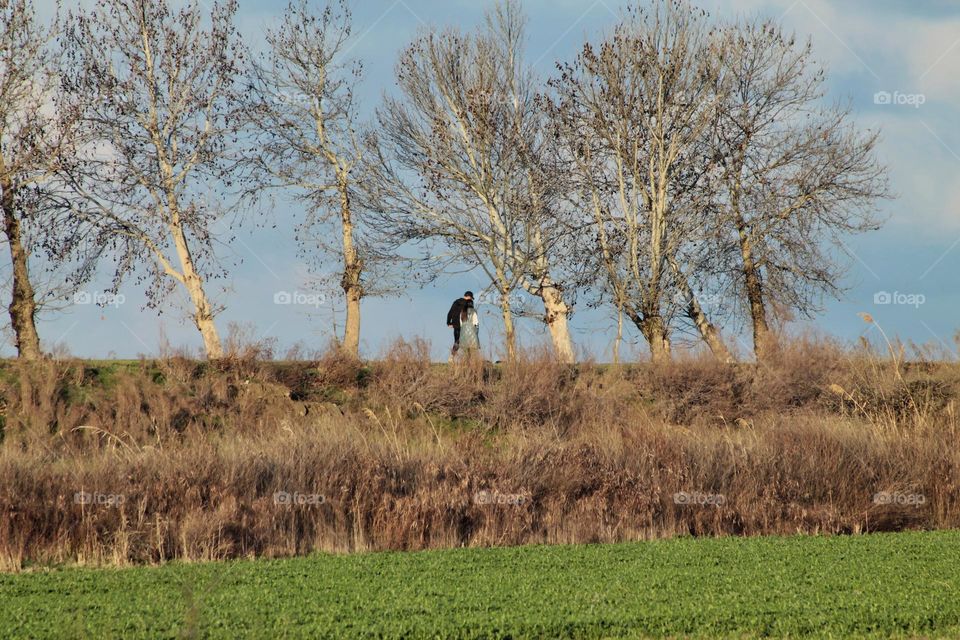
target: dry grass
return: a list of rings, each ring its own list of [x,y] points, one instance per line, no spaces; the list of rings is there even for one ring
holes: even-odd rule
[[[945,363],[903,363],[894,352],[847,351],[821,340],[790,344],[764,365],[723,365],[697,359],[662,367],[563,366],[542,353],[526,354],[515,363],[498,367],[479,362],[450,367],[431,364],[425,343],[399,343],[369,366],[330,350],[310,363],[267,363],[263,351],[235,349],[232,357],[214,366],[179,357],[133,363],[94,364],[75,361],[10,364],[0,369],[3,421],[0,449],[0,568],[15,570],[34,564],[70,562],[116,564],[302,554],[317,550],[342,551],[538,543],[616,541],[683,534],[859,533],[868,531],[960,526],[960,462],[956,402],[960,371]],[[922,504],[878,504],[873,497],[881,492],[903,497],[922,496]],[[677,504],[676,493],[702,499],[722,495],[723,505]],[[301,496],[308,504],[282,504],[285,494]],[[95,496],[93,505],[75,502],[78,492]]]

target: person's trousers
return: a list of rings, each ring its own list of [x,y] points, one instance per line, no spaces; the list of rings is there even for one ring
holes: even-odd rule
[[[457,326],[453,326],[454,338],[454,344],[451,351],[453,353],[458,352],[461,327]]]

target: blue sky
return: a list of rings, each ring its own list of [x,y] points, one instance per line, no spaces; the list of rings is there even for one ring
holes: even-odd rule
[[[816,55],[828,65],[830,98],[850,102],[859,124],[882,129],[881,159],[890,167],[891,187],[898,197],[879,206],[888,220],[882,230],[846,241],[854,256],[842,300],[825,302],[825,311],[812,322],[790,323],[791,332],[813,330],[849,341],[878,335],[857,316],[868,311],[888,334],[919,343],[930,343],[955,352],[953,337],[960,325],[960,129],[960,4],[949,0],[902,2],[898,0],[702,0],[697,4],[716,15],[756,13],[777,18],[800,36],[812,38]],[[302,214],[296,205],[278,204],[275,210],[241,221],[237,241],[221,252],[231,276],[212,284],[213,297],[226,308],[217,321],[223,335],[229,323],[241,324],[259,338],[274,337],[282,347],[298,342],[317,348],[327,342],[334,328],[342,329],[342,307],[333,291],[319,291],[311,283],[311,271],[336,269],[334,256],[324,264],[302,260],[290,224]],[[123,303],[108,306],[80,305],[41,319],[38,327],[47,349],[58,343],[80,357],[131,357],[157,354],[163,343],[197,349],[200,337],[189,321],[185,297],[178,292],[164,305],[162,314],[143,308],[144,292],[132,282],[122,287]],[[397,53],[425,26],[453,25],[466,29],[478,24],[489,1],[365,0],[353,2],[355,40],[349,54],[363,60],[365,73],[359,92],[364,117],[369,117],[384,92],[394,91],[393,69]],[[450,340],[443,320],[450,301],[468,288],[479,292],[486,284],[479,275],[456,274],[423,289],[411,288],[403,297],[365,301],[361,345],[364,355],[377,356],[396,338],[419,336],[433,342],[433,353],[440,358]],[[624,4],[609,0],[524,0],[529,19],[528,58],[542,75],[550,75],[556,59],[569,59],[586,38],[595,38],[613,25]],[[601,360],[608,359],[615,327],[611,312],[577,307],[571,324],[578,349]],[[273,20],[283,3],[264,0],[240,0],[239,27],[251,45],[261,40],[261,29]],[[501,327],[494,307],[483,308],[483,333],[490,356],[496,357]],[[546,341],[543,325],[533,320],[520,321],[520,339],[528,345]],[[274,305],[276,292],[314,293],[322,304]],[[749,341],[737,326],[722,327],[742,353],[749,351]],[[636,332],[630,331],[625,352],[640,355],[644,350]],[[41,16],[52,12],[53,0],[36,0]],[[110,285],[104,277],[87,288],[93,295]],[[2,354],[14,354],[9,330]]]

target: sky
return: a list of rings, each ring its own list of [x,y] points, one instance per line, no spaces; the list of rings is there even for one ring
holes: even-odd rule
[[[860,126],[881,129],[880,158],[889,168],[890,186],[897,198],[877,205],[885,223],[881,230],[844,240],[852,257],[842,299],[824,301],[824,311],[815,318],[788,323],[788,332],[827,334],[847,343],[884,334],[956,354],[955,334],[960,327],[960,97],[960,3],[952,0],[700,0],[694,3],[721,18],[743,13],[774,17],[802,38],[812,38],[815,55],[828,66],[829,99],[849,103]],[[303,214],[298,204],[279,202],[275,208],[235,220],[236,240],[220,252],[229,277],[210,283],[210,293],[223,309],[216,322],[224,336],[233,323],[251,340],[275,339],[280,356],[292,344],[321,349],[343,325],[343,306],[335,291],[317,290],[312,273],[336,270],[335,255],[321,262],[306,258],[294,240],[293,225]],[[70,308],[40,317],[38,327],[45,348],[91,358],[128,358],[158,355],[171,347],[199,350],[202,341],[189,319],[186,296],[178,291],[158,310],[144,308],[144,290],[131,280],[114,299],[102,295],[110,280],[106,273],[89,284]],[[352,0],[354,35],[348,55],[363,61],[364,76],[358,91],[362,118],[369,119],[384,93],[395,92],[394,67],[398,52],[424,28],[451,25],[467,30],[481,22],[489,0]],[[422,337],[431,343],[434,357],[442,358],[452,340],[444,320],[450,302],[468,289],[479,293],[489,284],[478,274],[457,272],[423,288],[412,286],[397,297],[364,300],[360,349],[367,358],[379,356],[398,338]],[[586,39],[595,40],[612,28],[625,5],[615,0],[522,0],[529,19],[527,58],[544,78],[552,75],[557,60],[570,60]],[[578,304],[571,321],[573,338],[580,355],[608,361],[615,333],[614,312]],[[238,26],[249,46],[257,47],[264,27],[275,20],[284,3],[273,0],[239,0]],[[482,339],[489,358],[501,357],[502,328],[495,306],[481,305]],[[525,346],[547,343],[543,322],[524,318],[517,333]],[[735,350],[748,355],[751,341],[740,325],[721,326]],[[645,351],[638,332],[627,329],[624,356],[643,358]],[[52,15],[54,0],[36,0],[40,17]],[[1,355],[16,354],[9,329]],[[876,324],[866,324],[860,314],[869,312]],[[88,5],[90,0],[75,0],[66,4]]]

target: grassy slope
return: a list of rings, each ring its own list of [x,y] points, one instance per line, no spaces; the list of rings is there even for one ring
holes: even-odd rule
[[[74,569],[0,576],[0,628],[4,637],[173,637],[199,631],[200,635],[223,637],[575,637],[720,636],[729,637],[784,636],[846,637],[857,636],[960,637],[960,531],[839,537],[685,539],[614,545],[537,547],[367,554],[104,570]]]

